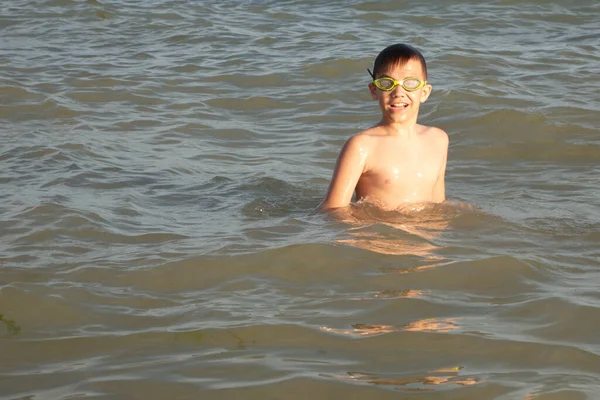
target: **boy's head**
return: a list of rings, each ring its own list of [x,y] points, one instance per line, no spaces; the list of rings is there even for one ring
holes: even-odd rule
[[[410,60],[418,61],[421,65],[424,79],[427,80],[427,71],[426,62],[420,51],[409,45],[398,43],[387,47],[379,53],[374,63],[372,74],[373,79],[375,79],[383,72],[390,67],[399,66],[406,64]]]
[[[394,123],[416,123],[418,116],[420,104],[425,102],[431,93],[432,87],[427,81],[427,69],[424,57],[419,51],[409,45],[401,44],[394,44],[381,51],[375,61],[372,74],[373,80],[368,86],[372,99],[378,101],[382,112],[383,124]]]

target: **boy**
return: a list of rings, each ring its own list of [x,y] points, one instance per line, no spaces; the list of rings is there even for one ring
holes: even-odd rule
[[[384,49],[376,58],[372,74],[373,81],[368,85],[372,99],[379,102],[382,118],[378,124],[348,139],[340,153],[326,197],[319,207],[325,211],[348,206],[355,191],[357,200],[368,201],[388,210],[396,209],[409,203],[438,202],[445,201],[445,174],[448,145],[448,135],[442,130],[417,124],[420,104],[426,101],[433,87],[427,83],[426,63],[421,53],[413,47],[403,44],[395,44]]]

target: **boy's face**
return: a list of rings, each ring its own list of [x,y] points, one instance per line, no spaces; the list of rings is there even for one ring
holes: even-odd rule
[[[398,85],[389,91],[384,91],[378,88],[371,82],[369,88],[372,98],[378,101],[385,121],[396,123],[408,122],[412,120],[416,121],[418,115],[420,104],[426,101],[432,89],[431,85],[427,84],[414,91],[409,91],[402,87],[402,85]],[[402,65],[397,65],[389,66],[377,74],[376,79],[387,77],[400,82],[407,78],[416,78],[422,81],[426,81],[423,71],[421,63],[417,60],[412,59]]]

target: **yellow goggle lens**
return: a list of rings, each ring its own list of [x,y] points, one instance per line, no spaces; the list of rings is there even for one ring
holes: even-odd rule
[[[391,78],[386,77],[373,80],[373,84],[378,88],[383,91],[390,91],[399,85],[407,91],[414,91],[426,85],[426,81],[422,81],[417,78],[408,77],[400,81],[397,81]]]

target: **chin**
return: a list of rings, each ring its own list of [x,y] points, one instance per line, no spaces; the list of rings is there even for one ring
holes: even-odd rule
[[[403,110],[393,110],[389,112],[388,113],[390,119],[396,122],[403,122],[413,120],[417,114],[412,110],[405,109]]]
[[[410,116],[405,114],[394,113],[389,115],[389,119],[393,122],[398,123],[403,123],[411,120]]]

